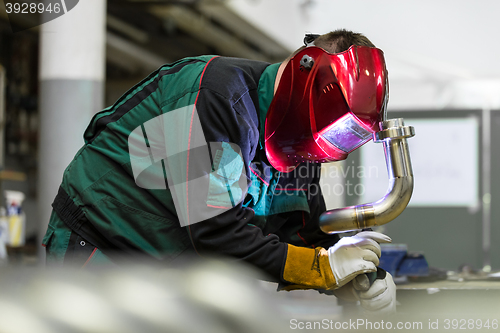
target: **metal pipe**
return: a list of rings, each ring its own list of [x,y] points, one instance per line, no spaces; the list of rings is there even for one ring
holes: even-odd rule
[[[407,140],[408,137],[414,136],[414,128],[410,126],[404,126],[404,122],[402,118],[398,118],[380,122],[381,131],[374,133],[374,142],[383,142],[389,179],[389,187],[385,196],[376,202],[326,211],[319,217],[319,224],[322,231],[329,234],[368,228],[385,224],[391,221],[401,214],[409,202],[413,191],[413,175]]]

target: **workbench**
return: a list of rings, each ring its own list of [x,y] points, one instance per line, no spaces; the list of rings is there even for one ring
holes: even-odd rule
[[[431,282],[411,282],[404,284],[398,284],[397,289],[398,314],[405,315],[416,315],[424,317],[434,317],[464,319],[478,319],[487,318],[500,320],[500,279],[496,278],[478,277],[474,278],[472,277],[468,279],[460,279],[435,281]]]

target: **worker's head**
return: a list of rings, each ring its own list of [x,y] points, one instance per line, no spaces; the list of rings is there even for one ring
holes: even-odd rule
[[[353,45],[372,47],[376,46],[365,36],[363,34],[341,29],[324,34],[319,36],[313,40],[314,45],[321,48],[330,53],[338,53],[346,51]],[[311,36],[305,38],[314,38],[314,35],[308,35]]]
[[[281,66],[276,83],[275,94],[267,115],[265,127],[266,153],[271,164],[279,171],[288,172],[304,161],[321,162],[344,160],[349,153],[370,140],[373,133],[379,130],[378,123],[385,118],[385,107],[388,96],[387,72],[382,50],[377,49],[364,35],[344,30],[337,30],[321,36],[307,35],[305,41],[307,45],[294,52]]]

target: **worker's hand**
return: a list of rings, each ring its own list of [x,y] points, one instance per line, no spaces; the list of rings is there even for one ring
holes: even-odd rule
[[[386,272],[385,278],[381,279],[377,278],[367,291],[363,291],[358,284],[356,278],[353,282],[353,287],[362,307],[366,310],[373,312],[375,311],[379,314],[391,314],[396,312],[396,286],[390,273]]]
[[[384,271],[385,276],[382,278],[378,277],[373,283],[367,291],[357,279],[364,279],[364,275],[360,275],[344,286],[338,289],[334,290],[334,295],[339,298],[348,301],[359,301],[362,308],[369,312],[379,314],[386,315],[391,314],[396,312],[396,286],[393,281],[392,277],[389,273]]]
[[[379,263],[379,259],[381,255],[381,249],[379,243],[387,243],[391,242],[391,238],[381,233],[370,231],[364,231],[350,237],[345,237],[328,249],[328,253],[330,265],[337,287],[341,287],[349,282],[356,276],[364,273],[375,272]]]
[[[318,246],[314,249],[296,246],[289,244],[287,246],[287,252],[282,276],[284,281],[288,283],[286,286],[280,287],[280,290],[307,289],[333,290],[345,285],[357,275],[376,271],[381,251],[379,243],[386,243],[392,240],[387,236],[376,232],[367,231],[361,232],[354,236],[342,238],[337,244],[327,250]]]

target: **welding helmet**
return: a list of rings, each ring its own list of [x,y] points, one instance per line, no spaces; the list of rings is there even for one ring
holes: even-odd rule
[[[370,140],[373,133],[379,131],[379,122],[385,119],[385,113],[388,96],[388,80],[383,53],[379,48],[352,45],[347,51],[339,53],[330,53],[321,48],[313,46],[306,47],[291,58],[284,70],[267,114],[265,124],[265,150],[269,161],[278,171],[287,172],[292,171],[300,162],[326,162],[344,160],[348,154]]]

